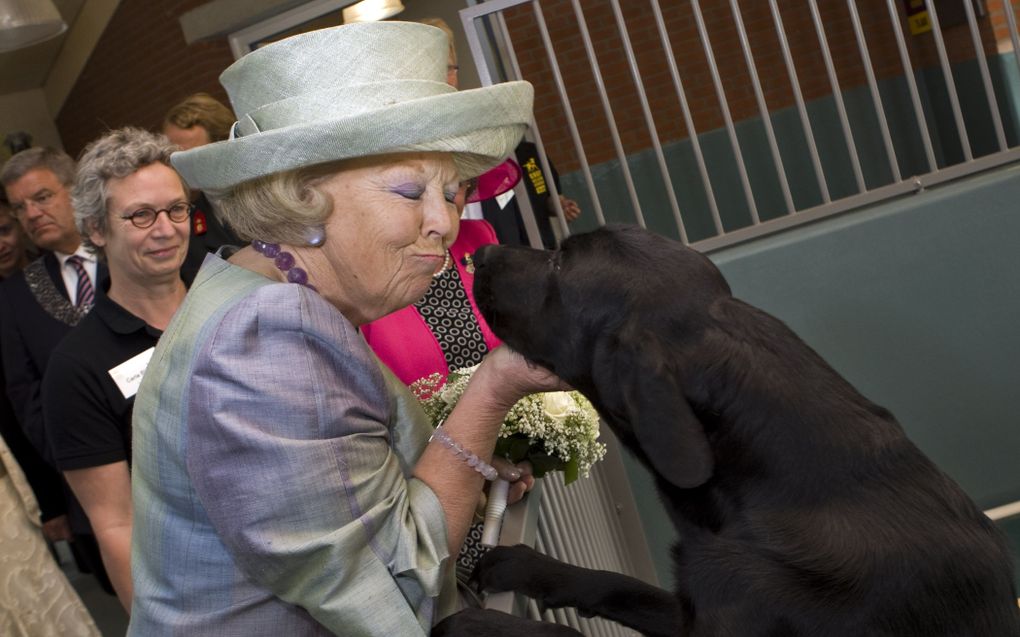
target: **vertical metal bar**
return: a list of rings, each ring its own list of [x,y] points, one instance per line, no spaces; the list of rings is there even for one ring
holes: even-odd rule
[[[646,227],[639,201],[616,124],[615,118],[610,104],[604,82],[584,16],[579,4],[578,0],[572,0],[572,4],[589,62],[607,121],[617,158],[620,163],[626,186],[638,223],[642,228]]]
[[[522,179],[513,189],[517,202],[518,211],[525,230],[529,245],[534,248],[543,248],[543,243],[537,220],[539,214],[548,215],[547,210],[535,211],[526,187]],[[506,56],[511,65],[514,78],[521,79],[521,74],[515,50],[507,28],[503,14],[499,12],[494,15],[506,52]],[[530,128],[533,135],[540,140],[540,133],[532,113]]]
[[[957,90],[948,58],[934,2],[927,2],[926,4],[932,24],[932,29],[943,75],[947,85],[947,91],[957,127],[961,145],[966,162],[973,160],[973,156],[959,101]]]
[[[847,6],[849,10],[868,84],[872,99],[874,109],[878,118],[880,130],[887,155],[887,159],[895,181],[901,181],[902,179],[894,146],[891,137],[888,124],[867,43],[856,5],[856,0],[847,0]]]
[[[831,199],[818,151],[815,138],[805,104],[794,62],[789,46],[781,16],[777,4],[777,0],[769,0],[771,13],[779,40],[800,120],[821,195],[824,203],[830,203]]]
[[[604,569],[622,573],[633,573],[625,565],[620,557],[625,551],[615,527],[611,523],[615,517],[611,512],[603,507],[598,486],[598,481],[590,479],[578,481],[572,488],[582,497],[579,501],[583,509],[585,523],[591,527],[594,533],[594,545],[596,561],[591,567]]]
[[[975,49],[976,58],[978,62],[988,104],[1000,151],[1006,150],[1007,145],[1002,122],[999,111],[998,104],[992,83],[982,39],[978,29],[974,8],[972,2],[968,0],[963,3],[966,11],[970,32]]]
[[[760,116],[765,129],[776,171],[781,187],[788,215],[794,212],[794,205],[784,165],[775,135],[768,106],[765,100],[753,55],[747,35],[741,11],[736,0],[730,0],[731,9],[743,51],[746,64],[751,77]]]
[[[593,551],[591,528],[585,524],[577,524],[580,520],[577,508],[577,499],[573,497],[567,497],[558,476],[551,476],[554,482],[548,490],[551,495],[550,502],[560,510],[567,518],[570,526],[563,530],[571,540],[570,544],[573,549],[572,563],[586,567],[592,567],[596,562]]]
[[[550,64],[574,147],[599,225],[606,225],[601,204],[583,146],[577,124],[559,66],[553,51],[551,39],[545,26],[544,16],[538,3],[534,0],[533,5],[536,9],[536,19],[540,20],[540,31]],[[569,235],[569,229],[559,202],[559,193],[552,177],[552,172],[540,134],[536,125],[533,129],[540,152],[539,157],[550,188],[564,238]],[[511,58],[517,77],[522,77],[516,55]],[[500,20],[505,31],[505,20]],[[509,42],[509,36],[507,32],[505,38]]]
[[[808,0],[817,36],[826,68],[833,98],[841,124],[859,193],[867,190],[864,180],[854,138],[849,123],[842,93],[822,23],[816,0]]]
[[[552,493],[552,489],[545,489],[542,510],[547,523],[545,528],[548,532],[548,538],[552,541],[553,555],[557,558],[572,564],[577,564],[574,548],[568,534],[569,526],[563,516],[563,511],[558,505],[557,499]],[[563,616],[557,616],[558,622],[578,628],[576,619]]]
[[[706,195],[715,229],[717,234],[723,234],[724,230],[714,192],[712,187],[695,125],[692,117],[665,24],[658,0],[651,0],[657,27],[676,92],[678,96],[689,140],[692,146],[699,172]]]
[[[484,7],[478,5],[459,11],[469,46],[482,86],[489,86],[494,83],[488,67],[485,63],[486,57],[479,34],[479,25],[483,19],[493,13],[502,31],[503,43],[517,79],[521,77],[512,43],[507,32],[501,11],[507,8],[528,2],[533,0],[495,0]],[[533,247],[541,248],[542,244],[535,214],[523,183],[519,183],[514,189],[521,217],[529,243]],[[537,127],[532,117],[530,128],[537,134]]]
[[[494,83],[486,62],[489,58],[486,50],[482,46],[478,26],[483,23],[485,18],[492,14],[532,1],[533,0],[490,0],[483,5],[476,3],[463,9],[458,12],[474,63],[482,86],[488,86]],[[501,61],[492,60],[494,65]],[[498,49],[499,43],[492,43]]]
[[[595,211],[595,216],[600,225],[606,225],[606,220],[602,212],[602,206],[592,173],[577,127],[577,122],[573,115],[573,108],[570,104],[559,65],[553,52],[553,44],[546,26],[546,17],[538,0],[533,0],[531,4],[535,12],[535,19],[539,19],[540,27],[547,53],[554,68],[554,73],[562,102],[563,112],[570,130],[570,140],[573,144],[574,152],[580,165],[581,172]],[[560,192],[553,175],[553,169],[541,135],[535,126],[535,143],[539,148],[539,160],[542,164],[542,170],[547,176],[546,182],[560,228],[560,236],[565,238],[570,235],[570,228],[563,213],[563,207],[560,203]],[[513,57],[514,65],[520,71],[516,56]],[[542,213],[548,214],[549,210]]]
[[[616,544],[616,550],[622,565],[622,572],[640,578],[640,574],[627,543],[627,536],[624,530],[621,519],[613,493],[612,487],[609,483],[610,478],[606,471],[595,471],[602,468],[601,463],[592,470],[591,477],[600,501],[600,508],[611,525],[613,537]]]
[[[723,115],[732,151],[734,155],[746,199],[754,225],[760,224],[760,220],[748,177],[742,151],[735,130],[727,98],[724,91],[705,22],[698,0],[691,0],[691,5],[706,57],[708,61],[721,111]]]
[[[624,48],[624,52],[630,69],[631,76],[635,86],[646,124],[650,134],[653,148],[669,202],[682,242],[688,243],[686,230],[684,225],[670,174],[667,167],[660,140],[644,87],[639,69],[626,25],[618,0],[610,0],[611,5]]]
[[[563,491],[563,499],[570,503],[581,532],[577,533],[578,540],[587,551],[587,557],[586,566],[592,568],[607,569],[612,570],[615,565],[611,563],[612,552],[609,544],[605,540],[604,525],[601,519],[594,515],[596,502],[588,488],[590,484],[586,480],[577,482],[571,487],[572,493],[566,494],[566,486],[561,484]]]
[[[623,573],[618,559],[619,551],[611,540],[605,512],[599,505],[599,498],[592,480],[582,479],[569,486],[562,485],[564,499],[575,504],[574,508],[577,513],[573,520],[576,528],[590,531],[589,537],[577,537],[578,541],[587,543],[593,556],[592,560],[583,565],[589,568],[607,570],[614,572]],[[589,619],[583,618],[580,623],[587,626],[586,634],[611,637],[619,631],[618,625],[600,619]],[[570,493],[565,493],[569,487]],[[558,475],[555,479],[559,481]]]
[[[473,12],[469,9],[464,9],[461,14],[464,32],[467,39],[470,52],[475,64],[477,73],[482,86],[489,86],[493,84],[492,78],[488,66],[484,63],[485,57],[485,53],[478,33],[478,29],[475,20],[480,19],[473,16]]]
[[[1020,36],[1018,36],[1018,27],[1011,0],[1002,0],[1003,10],[1006,16],[1009,26],[1010,35],[1014,54],[1019,68],[1020,66]]]
[[[899,12],[893,0],[886,0],[891,24],[895,37],[904,73],[908,86],[918,127],[922,140],[930,172],[938,168],[934,153],[933,146],[924,111],[921,103],[913,68],[906,46]]]
[[[559,476],[550,475],[544,492],[550,495],[549,504],[565,516],[567,526],[561,530],[567,543],[572,552],[567,561],[575,565],[586,568],[599,568],[596,552],[596,544],[592,532],[595,526],[590,518],[583,513],[581,505],[588,501],[582,494],[575,493],[567,494]],[[585,631],[585,634],[605,634],[601,628],[593,631]]]

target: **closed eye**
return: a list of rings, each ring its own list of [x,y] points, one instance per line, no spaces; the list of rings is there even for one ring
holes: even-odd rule
[[[425,188],[413,187],[404,187],[400,188],[394,189],[394,193],[406,199],[415,201],[420,200],[425,191]]]

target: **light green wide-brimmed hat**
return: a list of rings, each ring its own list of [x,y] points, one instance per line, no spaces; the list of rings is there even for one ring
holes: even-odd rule
[[[531,120],[533,89],[528,82],[519,81],[459,92],[445,83],[449,40],[441,29],[417,23],[399,22],[354,23],[301,34],[268,45],[242,57],[219,76],[238,118],[229,139],[173,154],[171,161],[191,187],[209,191],[226,190],[242,182],[287,170],[343,159],[398,152],[442,151],[451,153],[463,179],[474,177],[503,161],[515,148]]]

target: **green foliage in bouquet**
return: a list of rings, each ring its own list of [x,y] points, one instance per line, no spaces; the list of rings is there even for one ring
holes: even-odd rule
[[[535,477],[542,477],[550,471],[564,471],[564,484],[569,484],[581,476],[588,477],[592,465],[604,456],[606,449],[605,445],[597,441],[599,430],[598,414],[589,401],[576,391],[538,393],[524,397],[511,408],[500,430],[494,453],[515,463],[527,460],[532,464]],[[439,374],[433,374],[414,382],[410,388],[422,405],[433,426],[437,426],[448,416],[466,388],[476,367],[457,369],[450,373],[444,385]]]

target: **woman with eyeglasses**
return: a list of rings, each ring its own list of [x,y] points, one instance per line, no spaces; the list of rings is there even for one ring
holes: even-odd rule
[[[103,560],[119,599],[129,611],[131,598],[130,553],[132,510],[128,461],[131,456],[131,415],[134,397],[153,347],[184,298],[186,290],[179,273],[189,244],[191,207],[188,189],[168,160],[175,147],[165,137],[132,127],[109,132],[89,145],[82,155],[72,195],[76,225],[85,245],[109,266],[109,288],[97,290],[94,310],[55,349],[42,384],[44,419],[57,464],[85,510],[98,540]]]

